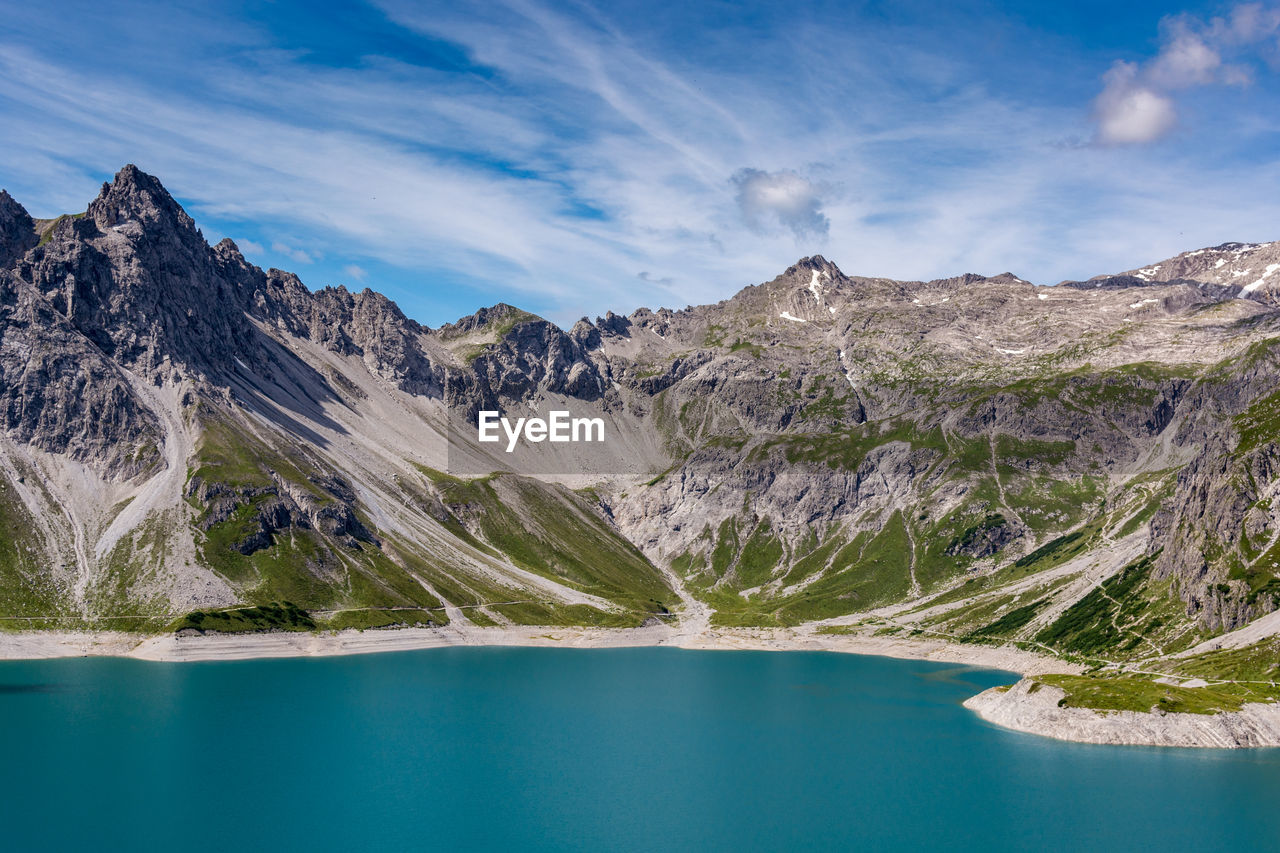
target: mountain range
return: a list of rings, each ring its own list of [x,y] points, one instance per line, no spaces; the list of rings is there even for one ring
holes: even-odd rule
[[[1280,244],[1221,244],[1117,274],[1041,287],[1009,273],[918,282],[851,276],[817,255],[718,304],[583,319],[568,330],[503,303],[432,330],[373,290],[309,289],[293,273],[251,265],[230,239],[213,246],[157,179],[127,165],[82,212],[41,221],[0,191],[0,615],[6,628],[115,628],[146,632],[364,628],[421,624],[634,626],[699,618],[721,626],[790,626],[935,634],[963,642],[1018,643],[1086,661],[1194,660],[1218,647],[1271,668],[1280,573]],[[608,424],[602,445],[541,446],[512,453],[474,440],[477,412],[527,413],[554,407],[592,415]]]

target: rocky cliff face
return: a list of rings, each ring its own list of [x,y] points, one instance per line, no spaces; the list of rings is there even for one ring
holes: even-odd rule
[[[875,608],[915,609],[934,631],[1025,639],[1065,649],[1099,643],[1110,655],[1173,650],[1257,619],[1280,605],[1277,484],[1280,313],[1271,294],[1279,244],[1218,246],[1118,275],[1047,289],[1008,274],[913,282],[851,276],[817,256],[715,305],[583,319],[569,331],[501,304],[433,330],[420,325],[375,291],[310,290],[294,274],[252,266],[229,239],[212,247],[155,178],[126,166],[83,213],[39,222],[0,192],[0,403],[3,407],[0,609],[42,626],[55,616],[101,621],[148,609],[153,628],[194,608],[291,600],[338,625],[446,621],[639,624],[701,599],[722,623],[765,624],[855,620]],[[520,413],[555,402],[607,420],[611,448],[562,450],[551,468],[529,453],[506,455],[458,431],[480,408]]]

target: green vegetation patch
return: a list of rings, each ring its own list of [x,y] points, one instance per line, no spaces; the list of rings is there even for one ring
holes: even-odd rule
[[[1134,561],[1067,609],[1061,617],[1038,634],[1036,640],[1063,650],[1089,654],[1118,649],[1133,649],[1141,639],[1133,628],[1151,602],[1141,594],[1142,585],[1147,580],[1155,555]]]
[[[1153,709],[1170,713],[1211,714],[1228,711],[1238,711],[1244,703],[1273,701],[1280,697],[1280,690],[1272,686],[1226,683],[1195,688],[1159,683],[1150,678],[1133,674],[1111,675],[1055,675],[1036,676],[1036,682],[1062,689],[1066,695],[1059,703],[1060,707],[1086,708],[1095,710],[1149,712]]]
[[[1012,609],[996,620],[970,632],[966,639],[991,636],[1008,636],[1016,633],[1032,621],[1037,613],[1049,602],[1049,598],[1042,598],[1029,604]]]
[[[1084,530],[1077,530],[1056,538],[1017,560],[1012,565],[1017,568],[1035,568],[1040,571],[1062,563],[1085,550],[1089,543]]]
[[[762,626],[793,625],[863,610],[905,598],[910,590],[910,544],[902,514],[896,511],[880,531],[859,533],[851,540],[831,539],[816,548],[821,554],[810,567],[822,575],[802,589],[787,595],[764,599],[745,599],[729,585],[701,586],[693,582],[690,589],[714,609],[713,624],[733,626]],[[722,524],[712,561],[713,572],[718,565],[728,565],[742,549],[737,547],[735,526],[728,521]],[[761,561],[761,568],[773,560],[771,551]],[[760,574],[749,574],[750,580],[760,580]],[[823,569],[816,565],[819,560],[828,567]]]
[[[49,243],[52,239],[59,226],[66,220],[77,220],[82,218],[87,214],[84,212],[72,214],[64,214],[57,217],[45,227],[37,245],[43,246]]]
[[[1241,414],[1233,418],[1233,424],[1240,438],[1235,451],[1237,455],[1243,455],[1280,439],[1280,389],[1256,401]]]
[[[67,620],[58,618],[69,615],[64,597],[59,591],[47,563],[48,557],[43,547],[44,540],[39,527],[26,508],[12,481],[0,474],[0,613],[9,618],[0,620],[0,630],[27,630],[67,627]]]
[[[360,630],[399,627],[436,627],[447,621],[442,610],[436,610],[401,608],[362,608],[335,611],[322,617],[316,617],[319,627],[326,630],[338,630],[353,629]]]
[[[518,566],[571,587],[601,597],[637,613],[640,619],[667,613],[669,604],[676,598],[659,570],[634,546],[609,526],[580,495],[555,485],[515,475],[502,475],[468,481],[450,478],[437,480],[444,501],[469,542],[478,540],[492,553],[504,555]],[[540,604],[532,610],[513,610],[517,622],[529,616],[538,620],[524,624],[562,624],[558,621],[545,621],[545,605]],[[581,614],[587,624],[601,624],[613,618],[587,607]],[[580,613],[569,608],[563,608],[568,614]],[[504,609],[494,608],[495,612],[508,615]]]
[[[205,633],[236,633],[278,631],[311,631],[317,629],[317,624],[308,613],[291,602],[286,601],[247,607],[213,610],[194,610],[173,623],[172,630],[177,631],[190,629]]]
[[[1208,680],[1225,679],[1273,683],[1280,679],[1280,637],[1273,636],[1250,646],[1234,649],[1212,651],[1189,657],[1176,662],[1176,672],[1191,677],[1200,677]]]

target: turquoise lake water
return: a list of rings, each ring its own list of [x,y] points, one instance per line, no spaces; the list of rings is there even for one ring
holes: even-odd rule
[[[699,652],[670,649],[595,650],[462,648],[335,658],[184,664],[92,659],[0,663],[0,847],[6,850],[331,850],[364,849],[629,850],[1269,850],[1280,844],[1280,751],[1206,751],[1077,745],[1009,732],[984,723],[959,705],[969,695],[1014,676],[947,665],[825,653]]]

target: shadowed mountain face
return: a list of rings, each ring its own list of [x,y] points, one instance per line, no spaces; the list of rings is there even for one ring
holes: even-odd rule
[[[1280,452],[1275,441],[1280,425],[1280,245],[1224,244],[1122,274],[1048,289],[1007,274],[917,282],[847,276],[823,257],[805,258],[776,278],[715,305],[582,320],[569,331],[501,304],[432,331],[374,291],[309,290],[293,274],[251,266],[228,239],[212,247],[156,179],[129,166],[80,214],[38,221],[0,192],[0,612],[36,628],[70,624],[123,627],[318,624],[334,627],[446,622],[635,625],[709,607],[718,623],[761,625],[855,622],[870,611],[909,613],[921,627],[959,637],[1023,639],[1061,650],[1137,656],[1170,653],[1266,616],[1280,605]],[[514,452],[476,441],[476,413],[494,409],[513,419],[555,408],[602,420],[601,444],[523,444]]]

